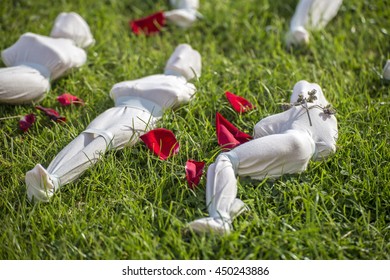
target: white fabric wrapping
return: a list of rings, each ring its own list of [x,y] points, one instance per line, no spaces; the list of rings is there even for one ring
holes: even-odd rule
[[[232,218],[231,213],[237,194],[237,175],[250,177],[254,179],[262,179],[268,177],[278,177],[284,174],[298,173],[305,170],[311,158],[322,159],[334,152],[338,132],[336,119],[334,115],[325,115],[321,108],[314,107],[309,110],[312,126],[310,126],[306,110],[300,104],[282,113],[265,118],[254,127],[254,139],[218,156],[215,163],[211,164],[207,173],[206,200],[210,217],[197,220],[188,225],[196,231],[206,232],[212,230],[225,233]],[[316,89],[318,100],[314,102],[314,106],[319,105],[324,106],[328,104],[319,85],[301,81],[295,85],[291,99],[295,103],[297,95]]]
[[[191,9],[198,10],[199,8],[199,0],[170,0],[170,5],[175,8],[178,9]]]
[[[215,218],[222,218],[230,220],[229,210],[237,195],[237,188],[231,188],[230,185],[236,185],[237,183],[234,164],[227,154],[221,153],[223,154],[219,155],[215,163],[211,164],[207,171],[207,179],[206,198],[206,202],[208,206],[209,216]],[[208,186],[217,186],[218,184],[218,188]]]
[[[172,22],[178,26],[183,28],[187,28],[193,25],[194,23],[197,19],[197,12],[198,11],[194,10],[176,9],[164,12],[164,15],[166,19]]]
[[[50,90],[49,73],[48,71],[38,66],[34,67],[23,65],[17,66],[4,68],[0,68],[0,102],[8,104],[24,104],[32,102],[37,102],[41,100],[46,92]],[[41,72],[37,69],[41,68]]]
[[[80,45],[87,46],[93,39],[88,26],[80,16],[74,13],[66,14],[62,12],[57,19],[52,31],[53,35],[57,36],[63,36],[68,38],[53,38],[32,33],[26,33],[21,36],[18,41],[8,48],[2,51],[1,55],[5,65],[11,68],[6,68],[0,69],[0,103],[19,104],[23,104],[38,101],[43,98],[45,93],[50,89],[50,82],[65,74],[72,69],[82,66],[86,61],[86,54],[84,50],[75,45],[75,39]]]
[[[68,13],[60,13],[57,17],[55,21],[54,25],[51,31],[50,36],[54,38],[65,38],[70,39],[75,42],[76,45],[82,48],[85,48],[89,46],[94,43],[94,39],[91,33],[89,26],[81,16],[73,12]]]
[[[187,82],[184,78],[171,75],[164,75],[154,75],[131,81],[127,81],[116,84],[112,89],[110,95],[115,101],[116,105],[122,104],[124,96],[140,97],[156,104],[164,110],[168,108],[174,108],[184,103],[187,103],[195,92],[195,86],[192,84]]]
[[[70,182],[79,177],[87,168],[95,163],[109,148],[116,149],[120,149],[127,145],[134,145],[138,140],[139,136],[149,129],[153,128],[157,119],[153,117],[150,113],[140,108],[129,108],[125,106],[114,107],[107,110],[101,114],[91,122],[83,133],[82,133],[66,146],[54,159],[47,168],[48,173],[54,175],[59,178],[59,183],[61,186]]]
[[[86,61],[86,54],[84,50],[76,46],[73,40],[48,37],[31,33],[24,33],[16,43],[2,52],[2,58],[7,67],[30,64],[42,65],[50,71],[51,80],[57,79],[71,69],[83,65]]]
[[[342,0],[313,0],[311,6],[308,20],[307,25],[309,29],[320,29],[325,27],[337,14],[342,4]]]
[[[167,75],[154,75],[132,81],[126,81],[114,85],[110,93],[115,102],[116,106],[107,110],[92,121],[84,131],[70,143],[55,157],[46,170],[39,164],[26,174],[27,191],[29,199],[47,201],[58,188],[78,178],[87,168],[96,163],[101,156],[109,149],[120,149],[128,145],[134,145],[139,139],[140,135],[154,128],[161,117],[164,109],[173,108],[189,101],[196,91],[195,86],[187,81],[184,77],[175,72],[179,76]],[[200,54],[187,45],[184,52],[180,45],[171,56],[176,56],[178,51],[184,61],[193,61],[194,53],[199,60],[194,63],[200,67]],[[190,67],[188,63],[180,65],[184,67]],[[186,69],[180,68],[182,70],[186,73]]]
[[[199,6],[199,0],[170,0],[170,5],[175,9],[168,11],[164,12],[164,15],[167,20],[175,24],[180,27],[185,28],[192,26],[196,19],[203,16],[198,12]]]
[[[164,71],[165,74],[183,76],[187,81],[195,78],[199,78],[201,75],[201,57],[199,53],[195,50],[193,50],[191,46],[187,44],[180,44],[175,50],[167,62]]]
[[[288,45],[298,45],[307,44],[309,41],[309,34],[307,29],[312,30],[320,29],[325,27],[331,19],[335,17],[338,12],[342,3],[342,0],[300,0],[297,6],[293,16],[290,23],[290,28],[288,33],[286,39]]]
[[[390,60],[387,60],[387,61],[383,69],[383,78],[386,80],[390,80]]]

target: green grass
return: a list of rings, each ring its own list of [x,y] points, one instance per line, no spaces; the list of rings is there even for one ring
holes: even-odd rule
[[[167,1],[63,0],[50,5],[48,1],[16,1],[6,0],[1,3],[0,50],[14,43],[21,34],[28,31],[48,35],[57,14],[62,11],[75,11],[82,15],[90,25],[96,41],[95,45],[88,49],[88,62],[82,68],[55,82],[41,105],[56,108],[69,119],[65,125],[46,122],[43,117],[25,134],[17,129],[17,119],[0,120],[0,259],[390,259],[389,111],[389,86],[381,78],[382,67],[390,55],[390,11],[385,0],[368,1],[352,0],[345,2],[337,17],[323,30],[312,34],[310,47],[286,52],[283,39],[297,1],[270,0],[237,0],[201,1],[201,10],[205,18],[187,31],[170,25],[161,36],[148,38],[137,37],[130,33],[127,23],[129,19],[141,17],[168,8]],[[234,231],[230,236],[192,235],[185,230],[186,223],[205,215],[205,177],[193,192],[186,186],[184,166],[187,159],[203,160],[210,165],[219,152],[214,129],[215,112],[219,112],[245,132],[251,133],[255,123],[267,115],[281,112],[278,103],[287,100],[295,83],[302,79],[319,83],[336,110],[339,123],[338,152],[324,163],[311,163],[307,172],[296,176],[286,176],[274,181],[257,181],[241,178],[239,185],[239,196],[251,209],[234,221]],[[46,166],[67,143],[82,131],[91,120],[113,104],[107,93],[115,83],[162,72],[166,61],[178,43],[189,43],[202,54],[202,77],[195,83],[199,92],[190,104],[166,113],[159,126],[173,130],[181,145],[180,153],[164,162],[152,155],[142,143],[123,150],[109,153],[78,180],[63,187],[49,203],[32,204],[27,201],[24,176],[37,162]],[[227,89],[256,103],[257,109],[240,117],[230,107],[223,95]],[[54,97],[64,92],[69,92],[85,100],[87,105],[83,107],[60,108]],[[1,118],[23,115],[34,111],[33,107],[0,105]]]

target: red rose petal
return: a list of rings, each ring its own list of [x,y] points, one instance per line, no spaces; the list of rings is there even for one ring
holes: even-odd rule
[[[76,96],[72,95],[68,93],[63,93],[63,94],[57,97],[57,101],[62,105],[64,106],[68,106],[72,104],[77,104],[84,105],[84,101],[79,98]]]
[[[139,19],[130,21],[129,24],[133,32],[137,35],[143,34],[148,35],[152,35],[160,32],[163,26],[165,26],[166,20],[163,12],[159,10],[159,12],[153,14],[149,16]]]
[[[51,120],[58,122],[65,122],[66,120],[66,118],[62,116],[55,110],[51,108],[47,108],[40,106],[36,106],[35,108],[39,110],[44,112]]]
[[[226,97],[232,106],[235,111],[239,113],[244,113],[254,109],[254,105],[244,98],[240,96],[238,96],[228,91],[226,91],[225,94]]]
[[[19,121],[19,129],[20,129],[24,132],[28,131],[28,130],[36,120],[36,119],[35,115],[31,113],[31,114],[26,115],[22,117]]]
[[[192,189],[198,185],[200,181],[203,171],[205,164],[204,162],[199,162],[191,159],[186,162],[185,170],[186,172],[186,177],[189,187]]]
[[[158,156],[160,159],[165,160],[174,154],[178,153],[179,149],[179,144],[174,135],[172,131],[162,128],[157,128],[159,129],[152,130],[147,133],[140,136],[141,139],[154,154]]]
[[[217,134],[218,144],[225,149],[231,149],[239,145],[248,141],[253,138],[251,136],[239,130],[232,124],[224,118],[221,114],[217,112],[216,117],[216,130]]]

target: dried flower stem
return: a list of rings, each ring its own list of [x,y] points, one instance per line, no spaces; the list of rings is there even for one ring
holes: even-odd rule
[[[312,123],[309,111],[312,108],[319,108],[323,110],[324,114],[331,115],[336,114],[336,110],[333,108],[331,104],[328,104],[324,107],[318,105],[308,106],[308,102],[313,103],[318,98],[314,95],[316,94],[316,90],[314,89],[308,92],[309,96],[309,98],[304,97],[301,93],[298,97],[297,101],[294,103],[283,103],[281,104],[284,110],[289,110],[292,106],[296,106],[301,105],[302,107],[306,109],[307,114],[309,121],[311,127]]]
[[[308,117],[310,126],[312,126],[312,123],[310,115],[309,110],[307,103],[307,101],[308,100],[304,99],[305,104],[304,109],[305,107]]]
[[[22,115],[16,115],[18,116],[13,116],[0,118],[0,120],[5,120],[9,119],[20,118],[24,116]]]

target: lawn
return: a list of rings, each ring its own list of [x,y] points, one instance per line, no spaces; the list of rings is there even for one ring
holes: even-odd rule
[[[385,0],[345,0],[337,17],[323,30],[312,33],[310,45],[304,49],[286,50],[283,40],[297,1],[271,0],[234,0],[200,1],[200,11],[204,17],[188,30],[170,25],[159,35],[151,37],[136,36],[130,32],[127,21],[169,8],[167,1],[136,0],[124,1],[60,0],[53,4],[43,0],[3,0],[0,6],[0,50],[10,47],[25,31],[48,35],[56,16],[63,11],[74,11],[85,17],[97,42],[88,49],[88,63],[81,68],[54,82],[50,91],[40,105],[56,109],[69,120],[64,124],[49,122],[30,105],[18,106],[0,105],[0,132],[0,259],[283,259],[390,259],[390,151],[389,147],[390,87],[381,77],[383,65],[390,56],[390,10]],[[336,110],[339,124],[338,151],[323,163],[312,162],[307,172],[274,180],[256,181],[241,177],[239,183],[239,196],[250,209],[233,222],[234,230],[230,235],[195,235],[185,229],[188,222],[207,215],[205,204],[205,175],[195,190],[188,188],[185,178],[185,162],[190,158],[211,164],[220,152],[215,133],[215,113],[219,112],[240,129],[251,135],[255,123],[264,117],[281,111],[280,103],[287,101],[295,83],[302,79],[318,83]],[[176,46],[181,43],[189,43],[202,54],[202,76],[194,83],[198,90],[192,102],[178,109],[166,112],[159,126],[172,130],[180,143],[180,152],[166,161],[160,160],[149,151],[143,143],[115,152],[110,152],[78,180],[63,187],[49,203],[32,204],[27,200],[24,174],[38,163],[46,166],[63,147],[82,131],[95,116],[114,105],[108,94],[114,83],[163,72],[165,63]],[[256,105],[256,110],[242,116],[233,111],[223,94],[227,90],[242,96]],[[86,106],[61,107],[55,97],[65,92],[71,93],[85,100]],[[18,116],[36,112],[39,119],[26,134],[17,129]]]

